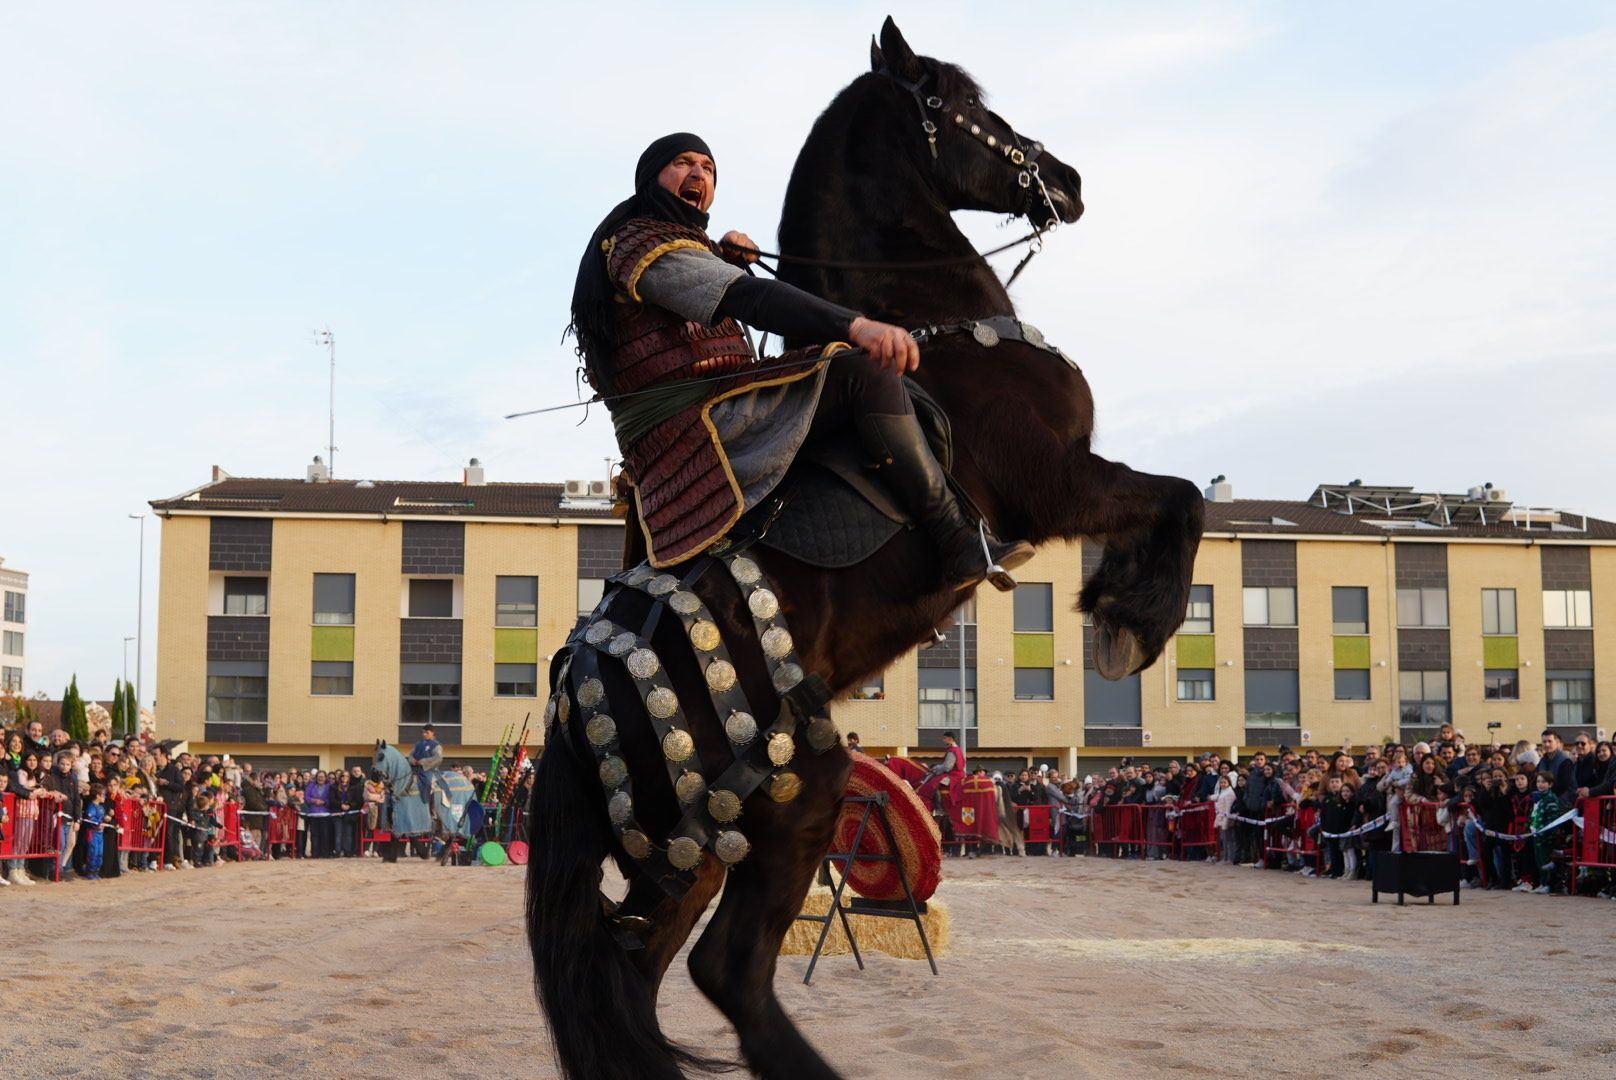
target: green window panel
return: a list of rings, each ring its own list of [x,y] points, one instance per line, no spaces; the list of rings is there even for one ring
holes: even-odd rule
[[[354,626],[337,626],[319,625],[312,628],[311,659],[316,662],[352,662],[355,657],[355,645]]]
[[[1519,669],[1519,639],[1515,636],[1493,636],[1483,638],[1484,667],[1488,669]]]
[[[1035,633],[1016,633],[1014,645],[1014,666],[1020,668],[1049,668],[1054,666],[1053,634]]]
[[[1216,667],[1215,652],[1215,637],[1209,634],[1181,634],[1177,636],[1176,657],[1178,666],[1182,669],[1210,669]]]
[[[1335,669],[1354,670],[1363,670],[1371,667],[1370,637],[1366,636],[1346,635],[1334,636],[1334,665]]]
[[[537,643],[537,630],[533,628],[495,628],[495,663],[530,664],[535,662],[538,654]]]

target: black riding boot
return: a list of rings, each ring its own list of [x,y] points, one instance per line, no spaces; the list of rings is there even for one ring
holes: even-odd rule
[[[985,579],[1001,591],[1011,591],[1016,585],[1009,572],[1032,558],[1035,549],[1025,541],[1000,542],[975,522],[967,519],[947,483],[946,474],[933,455],[921,425],[913,414],[871,414],[861,416],[859,423],[866,446],[879,457],[881,475],[907,509],[934,537],[942,558],[945,581],[962,589]]]

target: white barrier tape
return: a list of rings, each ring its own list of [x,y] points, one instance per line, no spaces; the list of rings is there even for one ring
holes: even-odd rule
[[[1390,815],[1386,814],[1368,823],[1343,833],[1333,833],[1320,830],[1318,834],[1322,839],[1345,839],[1352,838],[1372,832],[1389,825]]]
[[[301,812],[295,812],[298,817],[307,819],[312,818],[340,817],[357,815],[365,813],[361,808],[334,813],[322,813],[308,814]],[[261,816],[265,817],[272,816],[272,811],[249,811],[244,809],[237,812],[242,816]]]
[[[1578,811],[1574,809],[1563,814],[1552,822],[1523,834],[1501,833],[1478,826],[1479,831],[1485,836],[1498,840],[1509,841],[1522,841],[1532,839],[1551,831],[1570,821],[1578,829],[1584,828],[1584,822]]]
[[[1190,814],[1207,810],[1211,808],[1211,804],[1204,803],[1189,806],[1182,810],[1176,810],[1169,809],[1166,814],[1169,820],[1175,820]]]
[[[1227,819],[1258,826],[1265,827],[1296,817],[1295,810],[1280,816],[1263,820],[1253,819],[1231,813],[1226,815]]]

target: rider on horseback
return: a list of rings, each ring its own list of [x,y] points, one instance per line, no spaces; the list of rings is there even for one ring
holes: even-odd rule
[[[1029,543],[997,541],[963,512],[915,414],[901,376],[919,367],[919,348],[908,332],[819,299],[787,284],[750,277],[751,239],[731,231],[716,245],[705,232],[717,170],[707,145],[696,135],[681,132],[657,140],[642,154],[635,172],[635,194],[612,210],[596,230],[580,264],[572,305],[572,325],[589,380],[608,405],[636,499],[652,566],[674,566],[718,542],[742,515],[769,496],[803,446],[853,436],[896,497],[937,542],[945,581],[964,589],[986,578],[1003,591],[1014,587],[1010,572],[1034,554]],[[790,339],[834,343],[765,360],[758,358],[741,323]]]
[[[411,749],[410,764],[415,775],[417,792],[424,803],[431,801],[432,773],[441,766],[444,756],[440,742],[435,738],[435,727],[430,723],[423,725],[421,737]]]

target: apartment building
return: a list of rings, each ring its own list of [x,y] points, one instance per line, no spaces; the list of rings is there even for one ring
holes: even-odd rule
[[[23,694],[25,685],[26,604],[29,577],[27,573],[6,566],[4,558],[0,557],[0,619],[0,692]]]
[[[1130,754],[1150,756],[1427,737],[1449,720],[1473,738],[1535,738],[1545,725],[1596,731],[1596,703],[1616,696],[1616,523],[1514,504],[1493,488],[1452,495],[1358,485],[1321,485],[1306,501],[1235,500],[1226,482],[1208,488],[1207,522],[1185,624],[1156,665],[1124,681],[1106,682],[1093,669],[1091,631],[1073,605],[1100,552],[1092,543],[1050,545],[1020,570],[1014,594],[981,591],[939,643],[902,659],[835,709],[839,724],[874,750],[926,754],[963,726],[969,748],[989,761],[1048,760],[1068,770]],[[232,478],[220,472],[207,486],[151,504],[163,523],[157,711],[162,735],[254,760],[334,765],[366,756],[376,737],[410,744],[428,719],[457,760],[486,759],[506,730],[542,708],[547,662],[620,564],[622,525],[600,485],[488,484],[475,466],[457,483],[329,481],[317,467],[306,480]]]

